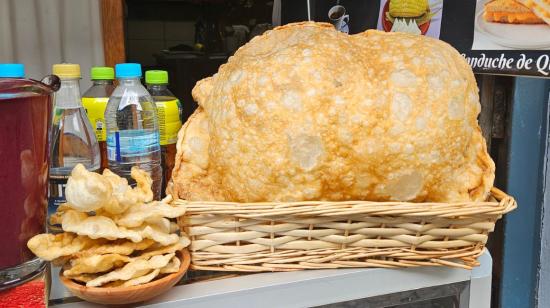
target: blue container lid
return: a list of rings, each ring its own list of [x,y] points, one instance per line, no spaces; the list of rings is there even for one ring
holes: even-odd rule
[[[25,75],[25,71],[24,66],[23,64],[15,63],[0,63],[0,78],[23,78]]]
[[[116,78],[138,78],[142,76],[142,74],[141,65],[137,63],[124,63],[120,64],[116,64],[115,66],[115,70]]]

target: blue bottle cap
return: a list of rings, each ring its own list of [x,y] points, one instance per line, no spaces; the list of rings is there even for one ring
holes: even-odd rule
[[[137,78],[142,76],[142,74],[141,65],[137,63],[124,63],[120,64],[116,64],[115,66],[115,70],[116,78]]]
[[[25,71],[24,66],[23,64],[13,63],[0,63],[0,78],[23,78],[25,75]]]

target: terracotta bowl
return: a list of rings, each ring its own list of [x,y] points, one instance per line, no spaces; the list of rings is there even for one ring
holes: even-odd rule
[[[63,276],[61,270],[59,274],[60,279],[64,286],[74,295],[86,301],[100,304],[119,305],[135,303],[145,301],[153,298],[165,292],[179,282],[188,269],[190,264],[190,256],[188,250],[185,249],[177,253],[181,261],[181,265],[179,271],[168,275],[160,279],[154,280],[148,283],[142,285],[127,287],[87,287]]]

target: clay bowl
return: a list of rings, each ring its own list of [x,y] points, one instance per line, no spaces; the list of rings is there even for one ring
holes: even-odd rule
[[[190,256],[188,250],[185,249],[177,253],[181,261],[181,265],[179,271],[168,275],[160,279],[154,280],[148,283],[142,285],[127,287],[87,287],[71,280],[63,276],[60,270],[59,277],[64,286],[74,295],[86,301],[96,303],[107,305],[119,305],[135,303],[145,301],[153,298],[165,292],[179,282],[188,269],[190,264]]]

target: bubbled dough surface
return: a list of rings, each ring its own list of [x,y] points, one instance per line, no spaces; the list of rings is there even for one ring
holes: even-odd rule
[[[177,161],[173,174],[172,193],[183,199],[251,202],[258,201],[332,200],[468,201],[485,199],[494,181],[494,164],[489,156],[477,122],[480,107],[477,87],[471,68],[452,47],[438,40],[398,33],[387,33],[371,30],[352,36],[335,31],[329,24],[301,23],[280,27],[254,39],[239,49],[215,75],[198,82],[192,93],[200,107],[179,132]]]

